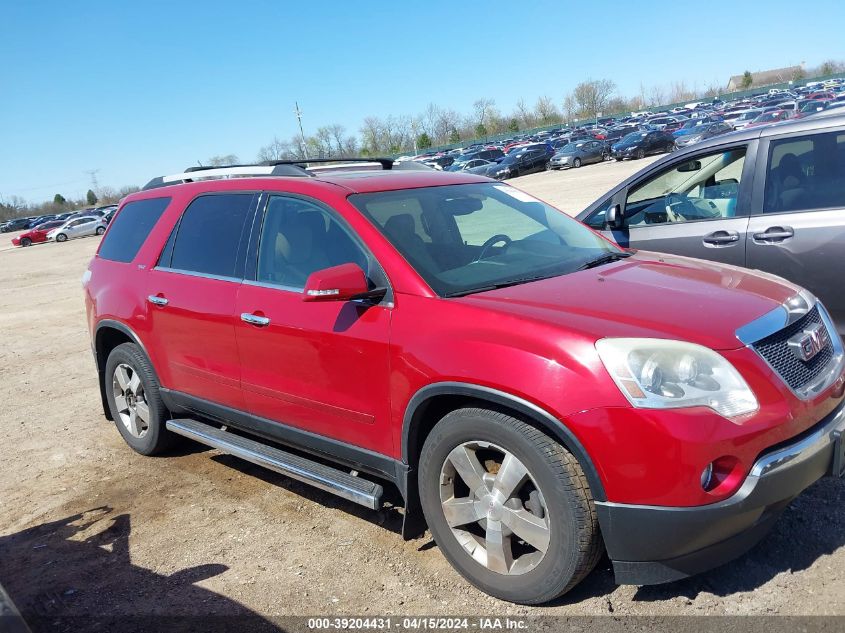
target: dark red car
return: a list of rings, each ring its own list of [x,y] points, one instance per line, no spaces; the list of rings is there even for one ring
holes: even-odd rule
[[[26,247],[31,245],[48,241],[47,238],[49,231],[64,224],[66,220],[55,220],[40,224],[34,228],[15,237],[11,241],[14,246]]]
[[[412,171],[382,159],[383,171],[310,171],[292,163],[193,171],[156,179],[123,201],[84,277],[85,299],[104,410],[132,449],[147,456],[162,452],[182,435],[372,508],[400,498],[405,506],[403,536],[417,536],[427,526],[445,556],[470,582],[496,597],[523,603],[545,602],[577,585],[607,550],[618,583],[651,584],[675,580],[727,562],[759,541],[791,500],[824,475],[843,475],[845,353],[824,306],[810,293],[776,276],[676,256],[626,252],[560,211],[508,185],[460,172]]]

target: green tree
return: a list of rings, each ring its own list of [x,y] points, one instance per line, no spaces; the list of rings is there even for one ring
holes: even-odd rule
[[[477,138],[482,138],[482,137],[486,138],[488,134],[488,131],[486,127],[482,122],[476,125],[474,130]]]
[[[806,73],[803,68],[799,66],[793,72],[791,77],[792,81],[797,82],[802,80],[806,77]]]
[[[425,132],[424,132],[418,136],[416,142],[418,149],[422,150],[430,148],[432,145],[432,140],[429,135]]]
[[[97,204],[98,199],[96,195],[93,190],[89,189],[86,194],[86,201],[89,206],[93,206]]]
[[[750,71],[746,70],[743,74],[741,84],[742,89],[747,89],[751,87],[753,83],[753,76]]]
[[[448,138],[450,144],[458,143],[462,140],[459,134],[457,128],[453,127],[450,134],[449,139]]]
[[[508,131],[514,133],[519,131],[519,124],[516,118],[512,118],[509,123],[508,126]]]
[[[53,201],[55,205],[63,206],[65,205],[67,201],[66,200],[61,194],[57,193],[54,197]]]

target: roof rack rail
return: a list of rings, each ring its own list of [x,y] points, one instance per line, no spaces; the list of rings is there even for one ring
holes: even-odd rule
[[[307,170],[296,164],[290,164],[268,165],[261,164],[257,165],[244,165],[210,166],[206,167],[200,166],[189,167],[180,173],[153,178],[142,189],[147,190],[201,179],[258,176],[283,176],[306,177],[313,176]]]
[[[222,166],[190,166],[180,173],[153,178],[142,189],[146,190],[203,179],[260,176],[314,177],[316,171],[344,170],[359,166],[378,166],[383,170],[394,170],[431,169],[426,166],[414,163],[410,161],[397,163],[393,159],[376,157],[377,158],[325,158],[298,160],[271,160],[256,164],[242,164]],[[314,172],[309,168],[314,164]]]

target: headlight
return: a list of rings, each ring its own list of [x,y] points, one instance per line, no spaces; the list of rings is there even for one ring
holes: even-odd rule
[[[639,408],[667,409],[702,406],[710,408],[726,418],[735,417],[758,410],[756,397],[736,369],[722,356],[706,347],[681,341],[641,338],[608,338],[597,341],[596,347],[601,360],[619,388],[633,406]]]

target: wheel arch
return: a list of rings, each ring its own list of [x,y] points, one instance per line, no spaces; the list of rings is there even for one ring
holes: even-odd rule
[[[471,404],[491,407],[519,418],[551,436],[562,445],[574,456],[585,473],[595,501],[606,501],[606,494],[597,470],[585,448],[571,430],[555,417],[540,407],[522,398],[490,387],[460,382],[441,382],[429,385],[416,392],[407,405],[403,418],[401,451],[403,462],[408,465],[411,472],[416,473],[419,456],[426,437],[435,424],[449,411]],[[407,485],[408,496],[416,493],[416,485]]]
[[[104,415],[109,420],[113,420],[107,398],[105,382],[105,365],[111,351],[119,345],[127,342],[136,344],[147,357],[152,368],[151,359],[145,347],[135,332],[127,325],[119,321],[109,319],[105,319],[97,323],[94,334],[93,348],[98,374],[98,382]]]

